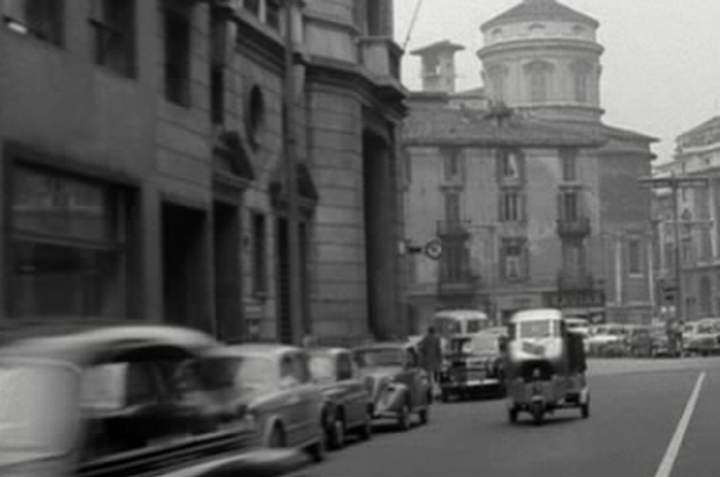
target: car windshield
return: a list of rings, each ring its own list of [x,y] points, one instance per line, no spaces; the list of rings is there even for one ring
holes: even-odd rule
[[[77,413],[77,399],[79,384],[79,376],[71,368],[59,365],[0,363],[0,459],[4,453],[24,452],[33,454],[52,455],[63,453],[72,442],[73,427]]]
[[[382,349],[368,349],[356,351],[354,355],[358,366],[363,367],[388,366],[403,366],[405,353],[403,349],[388,348],[384,348]]]
[[[523,321],[517,324],[520,338],[543,338],[555,336],[559,325],[559,321],[547,319],[549,320],[542,320]]]
[[[272,386],[277,383],[279,378],[278,366],[272,359],[259,356],[244,356],[237,364],[236,378],[242,386],[253,388],[267,388]]]
[[[333,356],[321,354],[315,354],[310,356],[309,361],[309,366],[312,377],[319,380],[334,380],[336,376],[335,361]]]

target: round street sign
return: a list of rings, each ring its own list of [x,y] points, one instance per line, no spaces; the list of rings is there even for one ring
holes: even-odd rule
[[[434,260],[438,260],[442,254],[442,242],[438,239],[434,239],[430,241],[425,245],[425,255]]]

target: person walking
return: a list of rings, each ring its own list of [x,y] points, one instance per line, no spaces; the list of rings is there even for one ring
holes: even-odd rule
[[[441,341],[435,331],[434,327],[429,326],[426,333],[420,341],[417,346],[420,357],[420,366],[428,372],[433,392],[435,393],[437,384],[439,380],[439,375],[442,365],[442,350]]]

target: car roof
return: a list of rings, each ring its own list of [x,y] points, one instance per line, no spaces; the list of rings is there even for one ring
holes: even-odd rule
[[[398,348],[406,349],[414,346],[412,343],[402,342],[376,342],[378,343],[373,343],[362,345],[357,346],[353,348],[354,351],[361,350],[383,349]]]
[[[525,310],[515,313],[511,319],[511,323],[515,323],[519,321],[537,321],[550,319],[559,320],[563,318],[563,315],[561,311],[557,309],[547,308],[541,309],[533,309]]]
[[[226,345],[214,351],[214,354],[246,356],[268,356],[279,357],[286,353],[304,351],[303,348],[289,345],[274,343],[248,343],[248,344]]]
[[[331,355],[335,356],[342,353],[349,353],[350,351],[349,349],[340,347],[312,347],[307,349],[308,354],[322,354]]]
[[[79,365],[83,365],[105,355],[118,351],[127,351],[153,346],[164,346],[184,349],[189,352],[204,352],[220,344],[217,340],[202,332],[194,329],[165,325],[135,325],[133,326],[117,326],[101,327],[67,334],[20,339],[4,347],[0,352],[1,356],[34,357],[64,360]]]

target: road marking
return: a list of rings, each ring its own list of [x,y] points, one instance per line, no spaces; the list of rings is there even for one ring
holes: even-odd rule
[[[698,399],[702,385],[706,376],[706,372],[702,372],[698,377],[673,436],[657,471],[654,477],[670,477],[675,461],[679,453],[685,433],[688,427]]]

